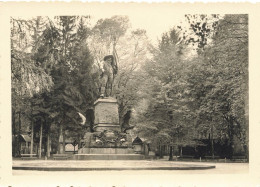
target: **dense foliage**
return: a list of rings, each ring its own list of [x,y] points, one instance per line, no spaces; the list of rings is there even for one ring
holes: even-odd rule
[[[216,26],[216,16],[213,16],[214,20],[214,27],[207,27],[210,17],[204,16],[198,21],[205,21],[199,25],[206,25],[202,28],[194,29],[194,20],[190,25],[196,36],[200,29],[206,28],[203,37],[200,34],[197,40],[191,40],[192,34],[185,38],[180,35],[179,29],[173,29],[163,35],[158,48],[153,53],[153,59],[147,62],[144,68],[147,77],[143,80],[146,86],[143,101],[147,107],[138,108],[137,120],[139,123],[137,131],[143,135],[159,145],[164,144],[181,146],[199,146],[203,143],[196,140],[210,139],[211,147],[206,154],[215,155],[214,143],[219,142],[227,147],[226,157],[230,157],[234,154],[241,154],[248,155],[248,44],[248,19],[247,15],[227,15],[217,21],[218,25]],[[198,43],[197,55],[189,59],[189,43]],[[193,20],[197,17],[193,15]]]

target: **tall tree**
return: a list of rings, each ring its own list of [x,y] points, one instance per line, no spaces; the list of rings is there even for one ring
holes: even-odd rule
[[[118,42],[118,53],[119,59],[118,68],[119,70],[114,82],[114,86],[115,94],[119,103],[119,116],[120,124],[124,131],[124,129],[129,127],[125,119],[128,119],[127,115],[129,115],[139,100],[137,92],[141,89],[142,84],[138,84],[142,78],[142,73],[141,66],[144,65],[151,55],[149,49],[151,45],[145,31],[140,29],[132,31],[129,36],[128,34]]]
[[[50,91],[53,84],[51,77],[47,74],[45,70],[35,61],[34,56],[35,55],[45,22],[41,17],[37,17],[29,20],[25,20],[18,18],[11,18],[11,57],[12,79],[12,99],[13,121],[13,125],[14,135],[16,135],[15,129],[16,127],[15,118],[17,111],[19,118],[19,130],[18,134],[22,133],[21,132],[21,128],[22,122],[20,117],[22,111],[28,111],[27,109],[28,105],[31,106],[29,98],[33,97],[35,94],[39,94],[46,91]],[[25,112],[26,119],[31,119],[30,114]]]
[[[235,138],[239,136],[244,145],[245,152],[247,152],[247,145],[245,140],[247,136],[246,134],[248,126],[248,45],[248,20],[247,15],[225,15],[224,19],[220,20],[216,33],[212,39],[212,43],[206,47],[204,53],[201,54],[200,59],[193,67],[193,73],[189,80],[194,100],[198,105],[197,114],[200,124],[204,121],[215,126],[210,125],[209,128],[216,128],[220,133],[214,133],[215,138],[222,138],[218,135],[224,136],[229,139],[230,149],[232,150],[229,156],[232,156],[233,152]]]
[[[187,61],[183,60],[183,56],[185,49],[183,45],[178,45],[179,41],[178,33],[174,29],[163,35],[157,50],[154,50],[154,56],[152,60],[147,62],[144,68],[148,77],[146,83],[146,89],[149,89],[149,96],[145,96],[148,100],[149,103],[144,115],[148,123],[139,123],[138,127],[139,131],[143,131],[144,135],[151,131],[154,143],[161,145],[163,144],[170,145],[170,157],[172,160],[172,153],[173,145],[179,145],[181,146],[191,144],[193,138],[192,133],[187,133],[188,129],[191,130],[192,125],[188,111],[188,105],[190,101],[187,95],[185,87],[186,85],[186,71],[185,66],[187,66]]]

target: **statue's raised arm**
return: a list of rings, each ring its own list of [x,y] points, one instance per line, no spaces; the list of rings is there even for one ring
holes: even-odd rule
[[[114,59],[113,63],[114,61],[113,68],[114,72],[113,70],[114,75],[116,75],[118,71],[118,60],[119,62],[117,52],[115,46],[115,42],[113,45],[113,55]]]

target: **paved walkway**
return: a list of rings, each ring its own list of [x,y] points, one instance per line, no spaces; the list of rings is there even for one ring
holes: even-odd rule
[[[27,170],[14,170],[12,171],[14,182],[18,186],[25,186],[26,182],[34,184],[29,186],[79,186],[98,187],[102,186],[111,187],[113,186],[118,187],[140,187],[147,186],[151,187],[168,186],[188,186],[192,187],[197,186],[203,187],[214,186],[228,187],[233,186],[239,187],[250,186],[257,186],[250,183],[256,180],[248,175],[249,163],[211,163],[189,162],[150,161],[150,165],[184,165],[214,165],[217,167],[213,169],[195,170],[120,170],[108,170],[100,171],[96,170],[82,171],[49,171]],[[140,161],[129,161],[125,162],[121,161],[78,161],[57,161],[56,164],[52,161],[46,161],[49,163],[54,165],[69,165],[78,163],[90,166],[93,165],[100,167],[104,165],[114,165],[115,163],[123,165],[135,165],[136,167],[140,167]],[[143,161],[148,165],[149,161]],[[16,163],[23,164],[20,162],[14,162]],[[43,160],[41,163],[44,164]]]
[[[149,161],[145,160],[117,160],[119,161],[111,160],[93,160],[89,161],[73,160],[63,160],[59,161],[47,160],[13,160],[13,170],[29,170],[52,171],[91,171],[96,170],[100,171],[111,170],[196,170],[211,169],[215,168],[214,163],[207,164],[203,163],[173,162],[157,160],[153,160]]]
[[[68,167],[95,167],[95,168],[107,166],[114,167],[133,167],[137,168],[143,166],[151,167],[160,166],[172,167],[177,166],[181,167],[190,166],[215,166],[217,167],[212,169],[192,170],[152,170],[148,169],[144,170],[96,170],[74,171],[50,171],[28,170],[13,170],[12,172],[15,184],[25,184],[25,181],[29,182],[33,181],[34,186],[38,186],[38,184],[45,184],[41,186],[89,186],[94,187],[105,186],[109,187],[113,186],[120,187],[127,187],[134,186],[132,187],[155,186],[192,186],[203,186],[207,187],[212,185],[225,187],[234,186],[242,187],[247,186],[257,186],[255,185],[248,185],[248,183],[255,180],[255,178],[249,177],[249,163],[216,163],[167,161],[159,160],[149,161],[145,160],[141,161],[74,161],[70,160],[66,161],[39,160],[29,161],[23,161],[15,160],[13,162],[13,166],[26,166],[30,165],[55,167],[59,166]]]
[[[141,161],[147,164],[150,162],[150,165],[158,166],[159,165],[166,165],[170,166],[174,165],[176,166],[180,165],[184,166],[188,164],[193,165],[204,165],[202,166],[208,165],[212,166],[213,165],[217,167],[213,169],[195,170],[148,170],[150,169],[144,170],[102,170],[104,171],[96,170],[74,171],[50,171],[28,170],[13,170],[13,175],[21,175],[25,176],[30,175],[46,176],[44,175],[53,176],[62,176],[81,175],[86,176],[90,175],[91,176],[96,174],[101,175],[106,175],[110,174],[117,175],[123,174],[132,175],[158,175],[187,174],[233,174],[237,175],[242,174],[249,174],[249,163],[211,163],[189,162],[180,162],[172,161],[174,162],[165,161]],[[131,164],[137,166],[135,167],[140,167],[140,161],[83,161],[46,161],[45,165],[48,163],[54,166],[62,165],[67,167],[74,166],[70,164],[76,164],[77,162],[78,168],[82,164],[90,166],[93,165],[96,167],[104,165],[113,165],[117,162],[118,166],[120,164],[126,166]],[[33,163],[37,165],[44,164],[45,161],[24,161],[24,162],[18,161],[14,161],[12,166],[24,166],[25,162],[28,163]]]

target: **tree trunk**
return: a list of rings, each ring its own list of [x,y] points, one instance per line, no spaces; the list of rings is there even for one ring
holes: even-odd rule
[[[173,146],[171,145],[170,147],[169,160],[170,161],[174,160],[173,159]]]
[[[180,156],[182,156],[182,145],[180,148]]]
[[[77,143],[78,141],[78,151],[81,147],[81,136],[78,136]]]
[[[61,131],[62,133],[62,128],[61,123],[59,129],[59,133],[58,146],[58,152],[60,155],[62,151],[61,142],[62,141],[63,141],[62,137],[63,139],[62,135]]]
[[[214,160],[214,145],[213,132],[213,124],[211,127],[211,137],[210,135],[211,139],[211,155]]]
[[[41,120],[40,132],[40,136],[39,147],[39,158],[41,158],[42,148],[42,131],[43,125]]]
[[[12,113],[12,133],[14,134],[12,134],[14,138],[11,139],[13,139],[12,146],[12,156],[15,156],[16,150],[16,135],[15,120],[15,111],[13,108]]]
[[[65,153],[65,144],[66,146],[65,137],[66,139],[65,135],[65,131],[63,130],[62,134],[63,132],[63,144],[62,145],[63,149],[63,153]]]
[[[244,149],[246,158],[246,161],[249,162],[249,154],[247,145],[244,145]]]
[[[163,158],[162,149],[162,145],[160,143],[159,148],[159,158]]]
[[[13,108],[12,113],[12,130],[14,136],[16,134],[15,123],[15,111]]]
[[[64,153],[63,144],[64,140],[63,133],[63,128],[61,124],[60,125],[59,140],[59,154],[63,154]]]
[[[33,150],[34,142],[33,143],[34,135],[34,126],[32,118],[31,120],[31,141],[30,154],[33,154]],[[32,156],[33,155],[29,156],[32,157]]]
[[[18,126],[19,124],[18,133],[18,155],[21,155],[21,144],[20,140],[21,130],[21,111],[19,111],[18,116],[18,121],[19,119]]]
[[[231,158],[233,157],[234,144],[233,143],[234,133],[233,120],[231,116],[225,116],[224,114],[224,117],[227,122],[228,128],[229,144],[229,148],[228,157]]]
[[[50,128],[49,128],[47,136],[47,156],[49,159],[50,155]]]
[[[28,152],[29,149],[28,146],[28,142],[26,140],[26,147],[25,154],[28,154],[29,150]]]

